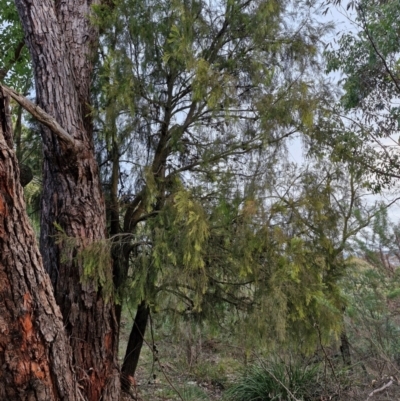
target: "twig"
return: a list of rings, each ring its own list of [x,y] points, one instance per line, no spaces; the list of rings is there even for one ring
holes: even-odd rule
[[[300,401],[300,400],[296,398],[292,392],[278,379],[273,373],[264,366],[265,371],[276,381],[287,391],[291,398],[295,401]]]
[[[380,387],[381,388],[376,389],[369,394],[367,400],[365,401],[368,401],[370,398],[371,397],[380,392],[381,392],[392,385],[393,383],[394,385],[394,380],[391,376],[389,382]]]
[[[154,359],[158,364],[161,371],[167,381],[171,387],[177,394],[179,397],[181,401],[185,401],[183,397],[179,391],[173,384],[165,372],[163,366],[162,366],[158,355],[155,355],[155,351],[153,346],[152,348],[151,345],[147,342],[145,338],[143,338],[144,343],[150,348],[153,354],[154,358]],[[150,322],[150,326],[152,338],[154,344],[153,329],[152,318],[150,312],[149,314]]]

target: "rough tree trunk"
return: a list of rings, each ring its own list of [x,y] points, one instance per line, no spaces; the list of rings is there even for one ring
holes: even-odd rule
[[[16,156],[13,150],[11,124],[8,114],[8,100],[0,89],[0,366],[0,399],[10,401],[18,400],[45,401],[59,400],[72,401],[78,400],[78,387],[74,381],[74,373],[71,366],[71,349],[63,325],[62,315],[55,301],[50,280],[44,269],[35,236],[26,213]]]
[[[15,0],[25,34],[25,39],[32,56],[38,104],[72,137],[72,141],[63,141],[47,128],[43,128],[42,134],[44,155],[40,242],[44,265],[50,276],[54,287],[56,301],[61,309],[73,352],[73,363],[79,384],[88,401],[115,400],[119,397],[119,374],[117,366],[117,345],[118,327],[115,316],[112,294],[104,294],[97,284],[96,278],[82,281],[84,267],[77,255],[87,246],[106,238],[105,207],[100,185],[98,167],[95,160],[90,113],[90,86],[92,74],[92,54],[98,40],[98,32],[89,24],[90,6],[97,1],[85,0]],[[66,255],[62,248],[63,244],[56,240],[60,227],[64,235],[74,239],[70,244]],[[112,281],[112,267],[111,263],[101,267],[107,280]]]

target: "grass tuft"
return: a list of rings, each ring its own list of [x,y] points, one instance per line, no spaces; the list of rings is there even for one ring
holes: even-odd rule
[[[261,361],[256,364],[249,366],[235,384],[226,391],[225,398],[228,401],[305,401],[311,399],[318,385],[318,366],[309,366],[305,367],[298,364],[286,364],[282,362],[268,362]]]

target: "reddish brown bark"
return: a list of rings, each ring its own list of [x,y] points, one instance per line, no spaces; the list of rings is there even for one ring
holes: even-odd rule
[[[78,399],[76,385],[70,359],[71,351],[63,325],[61,312],[55,301],[50,280],[44,269],[35,236],[26,214],[22,188],[19,182],[19,173],[16,156],[13,150],[11,127],[11,123],[6,113],[8,109],[7,100],[0,90],[0,366],[0,399],[10,401],[19,400],[46,401],[59,400],[74,401]]]
[[[88,244],[103,240],[106,234],[105,205],[100,185],[98,167],[95,160],[92,136],[92,124],[89,114],[89,92],[92,69],[91,55],[98,39],[97,31],[89,24],[90,6],[96,1],[84,0],[15,0],[32,58],[35,77],[37,100],[42,109],[57,120],[61,127],[74,139],[73,143],[61,141],[46,127],[42,132],[44,155],[40,245],[44,264],[53,282],[56,300],[61,309],[73,352],[73,362],[77,378],[88,400],[97,401],[101,398],[112,401],[119,397],[119,374],[116,360],[118,327],[116,323],[112,293],[105,298],[102,289],[98,287],[96,279],[82,281],[84,268],[75,256]],[[63,257],[62,244],[56,241],[57,233],[56,224],[69,237],[74,239],[75,244],[68,252],[68,258]],[[112,267],[110,263],[105,272],[108,280],[112,281]]]

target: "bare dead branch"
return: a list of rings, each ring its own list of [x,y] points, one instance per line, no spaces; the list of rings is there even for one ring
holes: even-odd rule
[[[36,105],[28,99],[12,89],[3,84],[0,84],[0,89],[2,89],[5,94],[9,96],[13,99],[28,112],[38,121],[48,128],[65,144],[69,147],[74,148],[78,151],[81,147],[81,143],[76,140],[66,131],[59,124],[56,120],[37,105]]]

